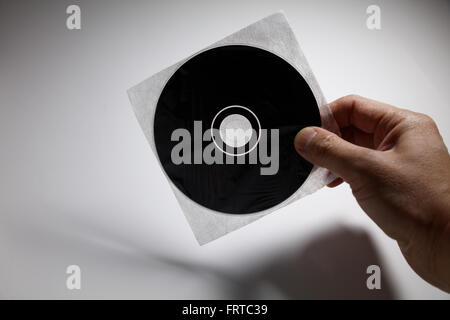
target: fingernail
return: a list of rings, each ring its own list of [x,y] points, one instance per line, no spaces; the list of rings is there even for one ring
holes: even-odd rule
[[[317,134],[316,130],[312,127],[307,127],[300,130],[300,131],[296,136],[294,140],[295,147],[300,151],[306,151],[308,146],[313,138]]]

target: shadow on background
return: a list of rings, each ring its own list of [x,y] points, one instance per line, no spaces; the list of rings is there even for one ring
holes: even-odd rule
[[[272,290],[274,296],[268,298],[276,298],[301,299],[396,299],[390,277],[387,270],[383,268],[383,264],[370,237],[365,231],[351,229],[347,227],[341,227],[329,231],[318,236],[312,240],[301,249],[295,249],[275,257],[258,271],[249,273],[243,277],[248,279],[245,286],[241,281],[241,285],[232,296],[243,299],[250,299],[256,296],[264,295],[263,290]],[[374,264],[381,267],[381,290],[369,290],[365,284],[369,276],[366,272],[367,267]]]
[[[39,228],[35,225],[21,224],[21,233],[35,234],[39,246],[36,250],[47,248],[47,259],[51,259],[51,255],[61,254],[58,244],[64,243],[64,253],[84,265],[91,265],[99,271],[106,287],[96,279],[96,275],[91,268],[91,283],[99,283],[96,287],[91,284],[91,290],[82,290],[83,298],[111,296],[108,285],[112,280],[115,283],[129,280],[128,273],[137,274],[136,283],[127,283],[127,290],[112,297],[116,298],[143,297],[148,296],[159,299],[199,299],[218,298],[199,291],[179,291],[187,283],[197,283],[197,289],[214,287],[220,298],[231,299],[396,299],[388,270],[384,266],[371,238],[365,231],[342,226],[320,233],[306,243],[300,240],[289,247],[282,247],[264,260],[237,272],[233,272],[198,261],[188,261],[180,257],[172,257],[164,252],[155,252],[144,245],[101,226],[83,221],[72,221],[70,225],[79,232],[72,233],[44,225]],[[368,266],[373,264],[381,266],[381,290],[369,290],[365,284],[369,276],[366,272]],[[156,284],[145,286],[139,279],[147,280],[150,275],[159,280],[167,292],[158,292],[156,297],[150,294]],[[120,273],[111,274],[111,281],[107,281],[107,276],[111,271],[111,263]],[[175,284],[172,279],[175,275],[178,279]],[[61,295],[57,291],[49,295]]]

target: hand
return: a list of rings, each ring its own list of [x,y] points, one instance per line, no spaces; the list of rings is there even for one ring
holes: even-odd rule
[[[342,133],[342,138],[324,129],[316,127],[308,127],[301,130],[295,138],[294,145],[299,154],[307,160],[319,166],[327,168],[340,177],[331,183],[330,188],[344,181],[349,184],[356,199],[361,207],[374,222],[389,236],[397,241],[401,251],[412,268],[424,279],[445,291],[450,292],[450,156],[436,125],[430,117],[357,96],[342,97],[329,105]]]

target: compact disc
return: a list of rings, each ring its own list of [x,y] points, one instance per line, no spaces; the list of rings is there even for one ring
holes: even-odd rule
[[[212,210],[233,214],[246,214],[258,212],[275,206],[286,200],[298,190],[308,177],[314,166],[298,155],[292,142],[298,131],[307,126],[321,126],[321,121],[317,102],[308,84],[298,71],[284,59],[266,50],[244,45],[229,45],[206,50],[190,58],[175,71],[162,90],[156,107],[154,121],[154,140],[158,156],[165,173],[177,188],[196,203]]]

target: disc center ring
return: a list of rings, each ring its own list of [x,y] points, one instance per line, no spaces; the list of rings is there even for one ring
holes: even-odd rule
[[[211,126],[211,136],[214,143],[217,148],[224,153],[231,156],[241,156],[246,154],[255,149],[259,142],[261,137],[261,127],[260,122],[255,113],[248,108],[237,105],[231,105],[220,110],[214,117]],[[227,151],[219,144],[217,142],[215,138],[214,131],[215,123],[220,114],[221,114],[225,111],[229,112],[231,108],[237,108],[236,113],[233,113],[225,117],[221,122],[219,128],[219,134],[222,141],[227,145],[233,148],[240,148],[246,145],[251,139],[254,131],[248,118],[239,113],[239,109],[244,110],[252,116],[254,117],[258,126],[258,135],[256,143],[246,151],[238,153],[231,153]]]

